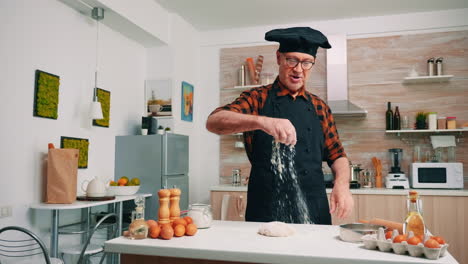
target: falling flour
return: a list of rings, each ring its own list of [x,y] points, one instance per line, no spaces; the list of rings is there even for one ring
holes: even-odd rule
[[[308,208],[304,198],[304,196],[299,186],[294,162],[295,152],[294,146],[287,146],[273,140],[272,145],[272,152],[271,161],[272,167],[275,177],[275,186],[274,191],[273,208],[275,220],[290,223],[295,223],[312,224],[313,222],[310,218]]]

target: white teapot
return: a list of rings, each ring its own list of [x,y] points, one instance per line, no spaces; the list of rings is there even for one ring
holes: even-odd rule
[[[104,197],[106,194],[108,187],[107,187],[105,182],[101,180],[97,177],[94,178],[94,179],[90,181],[86,180],[82,182],[81,188],[86,194],[86,196],[91,197]],[[84,186],[86,182],[87,184],[86,189]]]

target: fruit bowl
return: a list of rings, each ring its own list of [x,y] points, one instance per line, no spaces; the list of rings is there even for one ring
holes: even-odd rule
[[[139,190],[140,186],[109,186],[108,190],[107,191],[107,195],[112,196],[130,195],[134,195]]]

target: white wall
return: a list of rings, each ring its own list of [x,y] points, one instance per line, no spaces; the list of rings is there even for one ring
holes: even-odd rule
[[[200,76],[204,94],[203,103],[205,108],[199,113],[205,121],[211,111],[219,105],[219,53],[221,48],[273,44],[264,40],[264,35],[268,30],[293,26],[309,26],[320,30],[325,34],[346,34],[350,38],[374,37],[386,35],[409,34],[428,32],[460,30],[468,28],[468,8],[448,11],[418,13],[410,14],[386,16],[311,22],[307,23],[282,25],[264,26],[204,32],[201,33],[201,53]],[[209,187],[219,183],[219,136],[209,133],[205,130],[200,130],[201,139],[205,144],[203,150],[203,155],[196,157],[197,161],[203,168],[203,176],[199,194],[200,200],[209,200]]]
[[[29,204],[41,201],[41,163],[49,142],[54,143],[56,147],[60,147],[60,136],[86,138],[90,141],[88,168],[78,170],[78,187],[83,180],[96,176],[111,178],[114,174],[114,135],[134,134],[140,124],[143,107],[143,88],[146,72],[146,49],[139,44],[122,36],[104,25],[100,25],[99,73],[98,86],[111,92],[110,128],[92,127],[87,115],[93,92],[96,48],[96,22],[56,0],[9,0],[0,2],[0,57],[3,61],[0,65],[0,97],[2,101],[0,105],[1,128],[0,133],[0,206],[9,205],[13,207],[13,217],[0,219],[0,226],[13,224],[36,228],[50,228],[50,214],[37,214],[28,209]],[[34,73],[37,68],[60,76],[59,118],[55,120],[33,117]]]

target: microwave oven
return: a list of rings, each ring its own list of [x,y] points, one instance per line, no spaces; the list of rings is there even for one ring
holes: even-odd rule
[[[411,164],[409,181],[412,188],[423,188],[446,189],[464,189],[463,163],[413,163]]]

